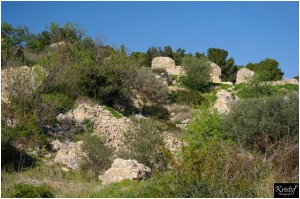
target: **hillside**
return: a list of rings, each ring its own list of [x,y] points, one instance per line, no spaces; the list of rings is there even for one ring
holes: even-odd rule
[[[85,36],[83,31],[73,24],[67,24],[63,27],[53,23],[50,28],[39,34],[26,33],[26,28],[12,26],[6,23],[2,25],[1,80],[1,197],[191,197],[273,197],[273,185],[277,182],[299,182],[299,83],[297,79],[282,79],[283,74],[277,61],[267,58],[258,63],[250,63],[246,66],[236,66],[233,58],[226,59],[228,52],[222,49],[210,48],[207,54],[185,54],[184,50],[173,51],[169,46],[160,51],[153,47],[146,52],[134,52],[129,55],[124,46],[114,48]]]

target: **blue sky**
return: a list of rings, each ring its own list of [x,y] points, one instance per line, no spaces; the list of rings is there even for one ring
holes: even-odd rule
[[[149,46],[162,47],[170,44],[174,50],[180,47],[191,53],[200,52],[206,52],[209,47],[223,48],[229,52],[229,57],[234,57],[236,64],[244,65],[250,62],[258,62],[266,58],[275,58],[280,64],[280,68],[285,72],[285,76],[290,78],[298,75],[299,65],[299,2],[5,2],[1,1],[1,20],[15,26],[22,25],[28,26],[32,32],[37,33],[45,29],[52,22],[56,22],[62,25],[67,22],[73,22],[78,24],[87,31],[86,34],[94,38],[97,34],[104,36],[107,44],[117,46],[124,44],[130,52],[138,51],[146,52]]]

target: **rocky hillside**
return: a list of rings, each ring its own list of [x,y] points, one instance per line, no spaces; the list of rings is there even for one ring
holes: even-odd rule
[[[184,55],[179,61],[165,56],[157,56],[151,59],[151,68],[127,55],[123,48],[117,49],[101,45],[86,45],[87,41],[74,32],[74,37],[46,45],[39,52],[24,46],[25,58],[29,60],[27,66],[4,60],[5,64],[1,71],[1,114],[2,130],[1,141],[2,197],[205,197],[273,197],[273,182],[296,182],[299,176],[298,151],[299,113],[298,80],[290,79],[266,78],[265,73],[256,72],[244,67],[230,73],[207,56]],[[234,75],[234,81],[230,81]]]

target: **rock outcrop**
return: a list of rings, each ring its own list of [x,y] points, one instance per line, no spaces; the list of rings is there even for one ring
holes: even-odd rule
[[[38,65],[36,65],[32,67],[25,66],[21,66],[16,68],[10,68],[1,70],[1,101],[7,104],[11,104],[9,99],[11,96],[20,97],[20,96],[29,95],[41,85],[46,77],[48,73],[47,72],[44,68]]]
[[[63,166],[71,169],[74,170],[78,169],[81,163],[82,163],[82,159],[85,155],[82,148],[83,142],[84,141],[79,141],[75,143],[74,142],[70,142],[66,144],[63,144],[59,150],[58,151],[56,156],[54,160],[54,162],[59,164]]]
[[[246,83],[254,76],[255,72],[250,70],[246,68],[244,68],[240,69],[237,73],[236,82],[236,84],[245,83]]]
[[[218,98],[214,104],[214,106],[212,107],[216,108],[219,114],[228,114],[230,111],[230,109],[236,100],[238,100],[238,99],[233,97],[231,93],[225,90],[219,90],[216,95]]]
[[[111,168],[107,170],[104,174],[99,176],[99,180],[101,180],[103,185],[112,183],[119,182],[126,179],[133,180],[141,180],[145,179],[150,176],[151,172],[150,168],[144,165],[139,163],[135,160],[125,160],[120,158],[116,158],[113,162]]]
[[[123,133],[130,127],[131,123],[130,119],[123,117],[117,118],[108,110],[104,106],[96,105],[93,107],[84,103],[79,105],[75,110],[69,112],[64,115],[59,115],[58,119],[73,120],[75,123],[80,124],[88,122],[92,124],[94,129],[93,130],[93,134],[103,136],[106,140],[106,144],[118,150],[122,145]]]
[[[299,85],[299,81],[297,79],[293,79],[287,78],[282,80],[276,81],[271,81],[267,82],[274,86],[278,85],[282,85],[289,84]]]
[[[213,83],[221,83],[221,78],[220,80],[221,72],[221,68],[216,64],[215,63],[211,63],[210,66],[211,66],[210,81]]]
[[[184,75],[185,73],[184,69],[180,66],[176,66],[174,60],[168,57],[157,57],[152,60],[151,70],[152,69],[164,69],[166,70],[168,74],[175,75]]]

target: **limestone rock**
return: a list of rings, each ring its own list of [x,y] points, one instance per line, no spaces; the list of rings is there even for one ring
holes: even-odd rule
[[[282,80],[276,81],[271,81],[267,82],[274,86],[278,85],[282,85],[289,84],[299,85],[299,81],[297,79],[293,79],[287,78]]]
[[[82,149],[83,142],[81,141],[79,141],[75,143],[74,142],[70,142],[67,144],[62,145],[62,146],[57,153],[56,158],[55,156],[54,162],[64,166],[73,170],[74,170],[78,169],[82,161],[82,157],[85,155]]]
[[[250,70],[246,68],[244,68],[240,69],[237,73],[236,82],[236,84],[245,83],[246,83],[254,76],[255,72]]]
[[[216,95],[218,98],[215,103],[213,107],[216,108],[219,114],[228,114],[230,111],[231,106],[232,106],[237,99],[234,99],[230,92],[229,92],[225,90],[219,90]]]
[[[211,68],[210,79],[212,83],[220,83],[221,81],[220,77],[221,75],[221,69],[217,64],[213,63],[210,64]]]
[[[16,183],[17,184],[23,184],[36,186],[40,186],[44,185],[44,183],[36,179],[30,178],[29,178],[25,180],[21,180]]]
[[[168,74],[175,75],[184,75],[185,73],[184,69],[180,66],[176,66],[174,60],[168,57],[157,57],[152,60],[152,62],[151,69],[155,69],[159,68],[164,69],[166,70]]]
[[[61,149],[62,145],[62,144],[59,140],[55,139],[57,140],[53,140],[51,143],[51,148],[53,151],[57,151]]]
[[[51,44],[50,47],[52,48],[56,48],[60,46],[64,46],[67,44],[63,41],[59,41],[61,42]]]
[[[83,103],[84,104],[79,104],[77,108],[73,111],[69,111],[65,116],[60,116],[60,118],[73,118],[74,122],[78,124],[78,125],[86,122],[90,122],[93,126],[93,134],[103,136],[106,140],[106,144],[116,149],[119,149],[123,143],[122,144],[123,138],[123,134],[126,130],[130,128],[131,123],[130,119],[125,117],[117,118],[110,113],[110,111],[106,110],[104,106],[96,105],[93,107],[87,104]]]
[[[139,163],[135,160],[125,160],[120,158],[116,158],[113,162],[111,168],[107,170],[104,174],[99,176],[99,180],[101,180],[103,185],[112,183],[119,182],[126,179],[133,180],[142,180],[146,178],[150,175],[151,171],[152,170],[148,167],[144,165]]]

